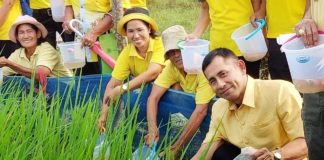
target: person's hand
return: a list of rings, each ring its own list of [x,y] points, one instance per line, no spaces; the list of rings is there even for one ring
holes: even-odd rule
[[[62,24],[62,28],[63,28],[65,33],[71,34],[73,32],[69,26],[69,23],[71,19],[65,19],[63,23]]]
[[[295,25],[295,31],[297,36],[302,38],[304,42],[305,47],[311,47],[317,45],[318,45],[319,40],[318,29],[316,25],[314,20],[312,19],[303,19]]]
[[[188,41],[198,39],[200,36],[194,33],[190,33],[192,34],[188,34],[185,38],[185,41]]]
[[[7,64],[8,60],[8,59],[3,56],[1,57],[0,58],[0,67],[3,67],[7,65],[8,63]]]
[[[106,105],[107,106],[103,106],[102,109],[100,116],[98,120],[98,128],[101,133],[102,133],[106,131],[106,127],[105,129],[108,113],[108,106]]]
[[[2,4],[3,2],[3,6],[10,7],[11,8],[13,6],[14,2],[14,0],[3,0]]]
[[[170,158],[174,160],[177,160],[179,157],[179,152],[180,154],[179,150],[180,151],[179,147],[173,145],[170,150],[169,153],[170,151],[170,157],[165,158],[165,159],[169,159]],[[166,155],[165,151],[164,151],[160,153],[159,156],[160,157],[165,157]]]
[[[259,12],[255,12],[250,18],[250,22],[252,25],[252,26],[256,28],[257,27],[258,27],[256,23],[256,20],[260,19],[264,19],[265,17],[266,16],[262,13],[258,11]]]
[[[93,31],[89,31],[91,32],[86,33],[82,40],[82,47],[86,46],[91,48],[96,41],[99,36],[100,35],[95,34]]]
[[[112,101],[118,100],[116,99],[120,96],[119,95],[123,94],[123,90],[121,90],[121,86],[117,86],[111,90],[108,94],[109,100],[114,100]]]
[[[266,148],[263,148],[259,149],[252,155],[253,159],[258,160],[274,160],[274,154]]]
[[[148,134],[144,136],[144,138],[146,145],[147,145],[151,147],[152,147],[154,141],[157,143],[159,139],[159,135],[158,131],[154,131],[152,132],[148,132]]]

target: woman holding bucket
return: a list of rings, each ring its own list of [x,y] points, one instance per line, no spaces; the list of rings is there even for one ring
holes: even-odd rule
[[[110,100],[115,100],[119,94],[124,94],[127,90],[131,90],[139,88],[143,83],[149,82],[155,79],[159,74],[161,72],[164,65],[164,50],[161,38],[156,36],[155,33],[158,30],[156,22],[152,18],[148,16],[148,11],[142,8],[131,8],[125,12],[124,16],[120,20],[117,26],[117,30],[121,35],[126,36],[130,43],[125,47],[119,56],[115,67],[112,73],[112,77],[108,83],[105,92],[103,100],[102,109],[101,115],[98,121],[98,126],[101,131],[105,131],[105,125],[108,114],[108,105]],[[134,78],[128,82],[122,82],[130,75],[134,76]]]
[[[3,75],[20,74],[27,77],[31,77],[34,69],[36,70],[35,79],[39,79],[39,74],[46,76],[72,76],[72,73],[65,67],[64,67],[62,59],[60,55],[49,43],[44,41],[47,34],[46,28],[34,18],[27,15],[18,17],[14,23],[11,27],[9,31],[9,37],[11,41],[18,44],[21,47],[12,53],[8,59],[4,57],[0,57],[0,67],[3,67]]]

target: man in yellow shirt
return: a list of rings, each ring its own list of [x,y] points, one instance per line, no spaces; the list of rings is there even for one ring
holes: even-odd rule
[[[324,108],[323,110],[324,102],[324,85],[321,86],[322,89],[321,92],[304,94],[304,104],[302,114],[304,125],[305,136],[307,144],[309,151],[309,160],[320,160],[324,159],[324,145],[323,141],[324,137]],[[296,34],[302,37],[305,46],[310,47],[315,46],[319,44],[319,37],[318,32],[319,30],[324,31],[324,0],[307,0],[307,4],[304,16],[302,20],[295,26]]]
[[[281,34],[286,34],[294,32],[294,26],[303,18],[306,1],[304,0],[268,0],[270,1],[262,0],[253,0],[262,5],[259,10],[255,12],[255,18],[252,18],[252,22],[253,21],[260,18],[264,19],[266,15],[267,25],[267,38],[269,43],[268,47],[268,51],[269,55],[268,62],[269,71],[272,79],[281,79],[289,81],[292,81],[287,61],[286,56],[280,49],[281,45],[277,44],[276,38]]]
[[[260,61],[251,62],[245,61],[240,50],[233,40],[231,39],[231,35],[233,31],[243,25],[250,22],[249,18],[254,12],[254,8],[260,6],[253,3],[256,1],[246,0],[198,0],[202,2],[201,7],[200,13],[197,24],[193,32],[188,35],[187,39],[195,39],[201,37],[204,32],[210,23],[210,50],[220,47],[225,47],[231,49],[240,59],[244,60],[247,66],[247,73],[251,76],[255,78],[259,78],[259,71]]]
[[[1,56],[8,58],[12,52],[13,52],[20,47],[19,46],[11,41],[9,39],[8,33],[10,28],[16,19],[18,17],[22,15],[20,1],[18,0],[1,0],[0,3],[0,50]]]
[[[48,36],[47,34],[46,41],[49,42],[55,49],[56,47],[56,32],[61,33],[63,32],[62,22],[55,22],[53,19],[52,13],[51,11],[50,0],[30,0],[30,6],[32,10],[33,10],[32,15],[35,19],[44,25],[48,31]],[[72,34],[63,33],[61,36],[64,42],[73,41],[74,41],[74,34],[70,35]]]
[[[170,59],[166,62],[166,66],[162,72],[155,81],[150,95],[147,104],[148,135],[145,138],[147,145],[152,145],[153,141],[159,141],[159,135],[157,119],[158,109],[157,109],[160,99],[169,88],[174,84],[179,83],[183,91],[187,93],[192,93],[196,94],[195,99],[196,103],[196,107],[193,111],[190,118],[188,123],[175,143],[171,147],[172,151],[176,154],[187,144],[197,131],[207,114],[208,104],[215,95],[212,90],[204,76],[203,73],[197,74],[187,74],[184,69],[182,60],[180,50],[177,46],[177,42],[184,39],[187,35],[183,27],[178,25],[175,25],[165,30],[162,34],[163,43],[165,48],[165,55],[166,59]],[[165,117],[169,116],[169,114],[165,115],[159,115]],[[166,118],[167,121],[170,118]]]
[[[213,106],[212,116],[209,130],[201,147],[193,159],[198,159],[206,148],[207,154],[206,159],[210,159],[214,153],[221,145],[221,143],[225,141],[240,148],[251,147],[257,149],[251,156],[255,159],[272,159],[276,158],[283,159],[303,159],[307,154],[307,148],[304,136],[301,114],[302,99],[299,93],[290,82],[279,80],[257,80],[250,77],[246,74],[246,68],[244,62],[236,57],[230,50],[223,48],[212,50],[205,58],[202,67],[205,75],[211,86],[220,98]],[[208,145],[211,145],[209,149]]]

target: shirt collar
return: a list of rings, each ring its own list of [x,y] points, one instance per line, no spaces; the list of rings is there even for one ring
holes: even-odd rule
[[[254,84],[255,80],[252,77],[248,76],[246,88],[244,93],[243,102],[242,100],[242,105],[250,107],[255,108],[255,96],[254,92],[255,84],[254,86],[255,82]],[[235,103],[229,102],[229,110],[236,110],[237,108]]]
[[[25,48],[21,47],[20,49],[19,56],[21,58],[26,58],[27,59],[26,53],[25,50],[26,52]],[[38,48],[40,47],[37,46],[32,56],[30,57],[34,57],[33,56],[38,54]]]
[[[130,52],[129,56],[134,56],[142,59],[144,58],[140,56],[137,51],[134,45],[132,43],[131,45]],[[153,49],[154,43],[153,45],[154,41],[150,36],[149,42],[149,46],[148,49],[146,53],[148,53],[153,52],[154,48]]]

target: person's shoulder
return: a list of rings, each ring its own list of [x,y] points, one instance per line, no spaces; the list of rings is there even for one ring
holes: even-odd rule
[[[263,90],[271,94],[276,93],[291,92],[298,92],[294,85],[290,82],[285,80],[255,80],[255,86],[256,86],[261,90]]]

